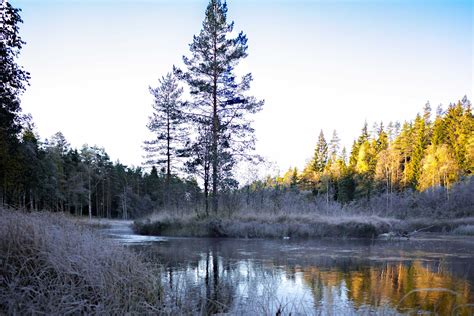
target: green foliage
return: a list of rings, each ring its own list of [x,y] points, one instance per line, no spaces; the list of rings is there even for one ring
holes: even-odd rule
[[[49,141],[41,142],[36,134],[30,117],[21,114],[20,97],[28,84],[29,74],[15,62],[24,43],[18,35],[19,11],[6,2],[2,6],[0,57],[0,71],[2,87],[0,93],[0,204],[29,209],[45,209],[82,215],[86,212],[91,216],[131,218],[138,217],[157,209],[191,209],[200,214],[202,206],[208,214],[208,197],[212,198],[213,208],[217,212],[219,202],[229,210],[233,204],[221,201],[219,195],[231,198],[237,187],[232,168],[239,159],[252,160],[255,138],[249,115],[260,111],[264,102],[248,95],[252,78],[250,73],[238,79],[235,68],[247,55],[247,37],[241,32],[235,34],[233,22],[227,22],[227,7],[225,1],[211,0],[207,8],[202,30],[194,38],[190,46],[191,58],[184,57],[185,71],[174,68],[174,73],[163,77],[158,88],[150,90],[155,98],[155,112],[150,119],[149,127],[156,137],[148,145],[149,153],[158,153],[160,157],[151,157],[153,167],[149,173],[139,168],[130,168],[118,162],[113,163],[103,148],[86,146],[79,150],[72,148],[61,133],[55,134]],[[459,101],[449,105],[445,113],[440,106],[432,122],[430,104],[426,103],[422,113],[400,127],[400,123],[377,124],[373,132],[369,134],[367,121],[352,146],[348,162],[345,150],[339,152],[339,139],[335,130],[328,146],[322,130],[317,140],[313,157],[300,174],[296,168],[292,168],[282,177],[272,177],[250,184],[248,190],[264,190],[271,187],[276,191],[312,191],[313,195],[321,196],[329,207],[332,200],[348,203],[355,199],[367,202],[385,192],[387,208],[392,204],[390,196],[396,193],[414,190],[441,192],[449,199],[451,186],[474,173],[474,121],[471,102],[465,97]],[[172,160],[183,154],[182,147],[187,147],[186,153],[185,172],[203,178],[204,197],[200,196],[200,188],[194,178],[179,178],[171,172]],[[189,86],[190,100],[181,102],[182,90],[174,76]],[[191,126],[186,132],[195,135],[184,145],[185,137],[182,123]],[[166,161],[166,169],[158,170],[156,166]]]
[[[310,190],[317,195],[325,195],[329,204],[329,199],[345,203],[358,199],[370,199],[377,195],[386,194],[387,198],[386,203],[389,207],[392,203],[390,195],[407,190],[417,190],[422,191],[432,188],[441,187],[445,188],[445,196],[449,199],[449,188],[460,179],[470,176],[474,170],[474,120],[470,101],[465,97],[460,101],[450,105],[445,114],[440,107],[433,122],[431,120],[431,108],[429,102],[425,105],[423,115],[417,115],[414,121],[404,123],[401,129],[399,123],[389,123],[386,130],[382,123],[377,125],[371,137],[365,122],[360,135],[353,143],[348,163],[346,164],[345,150],[338,154],[338,133],[334,133],[328,149],[322,130],[316,145],[314,156],[300,174],[295,175],[292,168],[281,179],[277,178],[268,182],[270,187],[276,182],[280,185],[291,187],[296,185],[290,179],[298,179],[297,186],[301,191]]]
[[[0,7],[0,80],[1,84],[0,91],[0,202],[4,204],[9,202],[9,195],[20,189],[22,176],[24,177],[26,169],[21,165],[21,160],[25,158],[24,153],[19,147],[21,135],[22,127],[28,123],[28,117],[21,115],[20,98],[27,85],[30,77],[28,73],[20,66],[16,62],[22,47],[25,43],[19,35],[19,24],[23,22],[19,14],[20,10],[15,8],[7,1],[3,1]]]
[[[253,150],[255,141],[254,132],[248,115],[260,111],[263,106],[264,102],[248,95],[251,83],[253,79],[251,73],[246,74],[239,78],[236,74],[235,69],[241,61],[247,57],[248,44],[246,35],[242,32],[234,33],[234,23],[227,21],[227,5],[225,1],[217,0],[211,0],[207,7],[202,29],[193,39],[190,48],[191,58],[183,57],[183,61],[186,67],[185,71],[175,68],[175,73],[188,85],[192,99],[188,104],[190,108],[190,117],[199,135],[195,140],[196,145],[192,146],[195,159],[200,160],[205,155],[203,171],[205,192],[209,192],[207,186],[212,187],[212,207],[214,212],[218,212],[218,196],[221,191],[225,191],[234,186],[236,182],[233,178],[232,170],[238,159],[249,159],[249,151]]]

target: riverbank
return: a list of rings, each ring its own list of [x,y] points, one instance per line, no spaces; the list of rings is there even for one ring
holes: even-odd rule
[[[400,255],[398,249],[404,249],[403,262],[414,260],[421,254],[428,258],[443,252],[437,245],[446,245],[447,239],[434,240],[420,232],[420,238],[404,243],[355,239],[273,240],[249,240],[243,243],[241,239],[195,239],[142,237],[131,235],[130,221],[112,220],[88,220],[50,212],[32,213],[0,209],[0,314],[54,314],[114,314],[201,315],[218,313],[241,314],[275,315],[279,309],[284,314],[319,314],[328,308],[333,311],[341,307],[331,300],[313,310],[315,305],[310,296],[304,294],[316,281],[325,282],[324,270],[337,265],[333,258],[339,258],[345,272],[339,276],[341,280],[352,277],[347,273],[347,262],[360,261],[372,268],[370,275],[392,275],[389,273],[381,273],[378,265],[369,262],[390,261]],[[298,283],[289,277],[286,282],[293,284],[291,292],[278,292],[280,296],[274,296],[275,289],[261,292],[252,292],[253,286],[245,287],[251,292],[246,296],[239,296],[234,287],[240,280],[263,286],[280,286],[274,279],[275,273],[287,276],[288,271],[298,271]],[[448,250],[463,260],[467,260],[463,251],[470,248],[474,239],[449,235]],[[394,304],[371,305],[370,310],[380,314],[394,314],[401,297],[398,289]],[[442,286],[450,291],[462,294],[468,301],[471,294],[463,292],[456,279],[448,276]],[[251,275],[240,275],[245,269],[228,269],[236,266],[236,255],[253,267]],[[205,268],[206,274],[196,279],[197,271],[181,268],[190,267]],[[345,314],[366,313],[362,306]],[[136,245],[135,241],[141,237],[146,244]],[[431,245],[431,253],[419,252]],[[374,216],[365,223],[376,225]],[[346,222],[333,220],[333,225],[341,225]],[[432,290],[423,288],[415,286],[414,291]],[[322,268],[315,279],[315,267]],[[296,265],[281,269],[291,261]],[[357,263],[357,278],[360,278],[360,267]],[[392,271],[405,271],[397,266]],[[405,251],[414,246],[410,255]],[[393,284],[382,280],[380,284]],[[457,222],[458,227],[468,226]],[[446,303],[447,308],[457,308]],[[412,291],[405,289],[404,295]],[[315,257],[307,257],[309,252]],[[431,283],[423,283],[426,288]]]
[[[161,305],[161,287],[156,276],[156,269],[145,261],[137,254],[111,240],[106,239],[93,227],[86,223],[62,214],[43,212],[28,213],[19,211],[0,209],[0,309],[0,314],[14,315],[35,314],[108,314],[149,313]]]
[[[373,238],[386,234],[391,234],[395,236],[414,236],[420,232],[451,233],[461,235],[469,235],[473,233],[474,217],[454,219],[444,219],[434,220],[430,218],[416,218],[404,220],[374,216],[355,215],[349,216],[324,216],[313,214],[240,214],[224,217],[201,217],[194,215],[186,215],[175,213],[162,212],[134,222],[133,229],[137,234],[157,236],[202,237],[262,238],[320,238],[325,237],[348,238]]]

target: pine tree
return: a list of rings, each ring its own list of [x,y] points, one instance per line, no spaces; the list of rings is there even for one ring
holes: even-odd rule
[[[149,88],[151,94],[154,96],[153,113],[149,118],[148,129],[155,134],[155,138],[150,141],[146,141],[144,148],[147,153],[147,165],[165,165],[166,171],[167,199],[169,202],[171,191],[170,183],[173,170],[178,159],[183,155],[183,149],[187,140],[187,134],[185,130],[185,115],[183,111],[183,103],[180,99],[184,90],[178,86],[178,81],[172,73],[169,73],[160,79],[158,87],[154,88]]]
[[[355,167],[357,163],[358,153],[359,155],[360,144],[358,144],[358,142],[354,140],[352,146],[351,145],[351,150],[349,158],[349,167],[353,172],[355,169]]]
[[[395,137],[394,132],[394,124],[391,120],[387,126],[387,135],[389,143],[390,144],[394,141]]]
[[[190,45],[191,58],[182,57],[188,71],[174,70],[177,75],[188,83],[193,100],[191,104],[194,122],[202,126],[210,126],[211,142],[210,161],[211,159],[212,203],[214,212],[218,212],[218,193],[220,182],[224,180],[223,170],[227,170],[228,177],[237,158],[249,158],[248,151],[253,149],[255,140],[251,123],[246,114],[257,113],[262,107],[264,102],[247,95],[252,79],[252,74],[246,74],[239,81],[234,73],[235,68],[241,60],[247,57],[247,38],[242,31],[235,36],[233,35],[234,23],[227,23],[227,3],[220,0],[211,0],[206,10],[203,28]]]
[[[445,122],[443,116],[443,112],[441,106],[439,106],[437,112],[435,119],[432,125],[432,134],[431,143],[435,145],[439,145],[445,142],[445,138],[446,134],[445,129]]]
[[[22,127],[22,119],[20,103],[20,96],[25,91],[30,75],[20,66],[16,62],[22,48],[25,43],[18,34],[19,30],[19,24],[23,22],[19,14],[20,9],[13,8],[8,1],[2,1],[0,5],[0,80],[1,82],[0,95],[0,195],[1,203],[7,203],[8,196],[8,186],[10,181],[14,181],[19,176],[16,173],[20,167],[19,155],[18,151],[19,143],[19,138]]]
[[[321,130],[319,135],[317,144],[315,149],[313,158],[311,163],[312,165],[313,170],[320,173],[323,172],[326,165],[328,161],[328,146],[326,141],[324,135],[323,131]]]
[[[466,146],[468,137],[472,134],[472,131],[467,123],[470,121],[465,119],[470,115],[465,116],[464,111],[463,105],[461,101],[460,101],[455,104],[450,104],[444,118],[445,124],[445,142],[450,148],[455,158],[458,165],[461,170],[466,170],[467,168],[465,159],[466,157]]]
[[[465,156],[463,160],[463,164],[460,166],[463,174],[472,174],[472,170],[474,169],[474,160],[472,156],[472,144],[474,137],[474,117],[472,111],[472,106],[471,102],[467,98],[465,95],[461,101],[463,109],[463,116],[461,122],[462,137],[459,140],[461,144],[459,145],[464,147],[462,151],[463,151]]]
[[[421,175],[422,161],[424,156],[424,152],[427,146],[427,137],[426,139],[427,131],[426,133],[427,127],[425,121],[423,117],[419,115],[415,118],[414,127],[414,144],[413,153],[411,157],[410,164],[411,173],[408,182],[413,188],[417,187]]]
[[[338,131],[334,130],[332,136],[329,146],[329,159],[335,161],[339,153],[340,141],[339,136],[338,138],[337,132]]]
[[[211,134],[208,126],[198,126],[197,138],[191,145],[188,151],[188,156],[191,158],[186,161],[185,166],[186,171],[191,174],[197,175],[203,179],[204,191],[203,189],[206,216],[209,216],[209,195],[211,180],[211,145],[212,143]]]
[[[361,145],[365,142],[369,140],[368,125],[366,120],[363,127],[361,131],[361,135],[358,137],[357,141],[354,141],[351,149],[351,153],[349,159],[349,167],[354,170],[356,166],[358,160],[359,152]]]
[[[462,126],[464,137],[463,144],[465,147],[464,151],[465,155],[463,170],[464,174],[472,175],[474,172],[474,116],[472,110],[472,104],[465,95],[461,102],[463,106],[464,112],[462,122]]]
[[[413,172],[410,163],[413,152],[414,135],[413,128],[412,124],[408,122],[404,122],[400,134],[397,138],[394,143],[394,147],[400,152],[401,156],[401,165],[403,176],[401,181],[404,188],[408,187],[413,176],[412,177]]]
[[[384,127],[382,122],[381,122],[377,129],[376,134],[377,139],[376,140],[376,153],[378,153],[382,151],[387,149],[389,145],[389,138],[387,134],[384,130]]]
[[[431,123],[431,106],[429,101],[428,100],[423,109],[423,118],[426,125],[429,126]]]
[[[356,189],[358,192],[358,196],[365,196],[369,200],[371,196],[372,192],[372,188],[375,171],[376,163],[375,141],[371,142],[369,140],[365,140],[360,146],[358,153],[357,162],[355,166],[356,178]]]

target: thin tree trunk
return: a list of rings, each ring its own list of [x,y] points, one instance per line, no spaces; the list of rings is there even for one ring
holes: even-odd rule
[[[327,188],[326,196],[326,200],[327,208],[326,212],[329,208],[329,180],[327,180],[326,183],[326,190]]]
[[[91,192],[91,176],[89,171],[88,176],[88,212],[89,218],[91,221],[92,217],[92,209]]]
[[[170,142],[170,119],[169,106],[168,104],[167,123],[167,165],[166,186],[167,193],[166,198],[167,200],[166,203],[168,207],[170,203],[170,187],[171,167],[171,163]]]
[[[124,187],[123,201],[122,205],[123,207],[123,211],[122,218],[125,220],[129,219],[128,218],[127,201],[127,186]]]
[[[214,68],[213,84],[213,90],[212,94],[213,98],[213,115],[212,138],[212,194],[213,192],[212,200],[213,210],[217,215],[218,209],[218,198],[217,194],[218,182],[217,184],[218,178],[218,154],[217,150],[218,138],[218,125],[217,102],[217,70],[218,69]],[[217,67],[215,66],[217,59],[217,34],[214,34],[214,52],[213,50],[214,67]]]
[[[97,188],[97,184],[96,182],[95,189],[95,197],[96,213],[96,217],[101,217],[99,203],[98,192]]]
[[[105,212],[105,181],[102,181],[102,204],[101,209],[102,217],[105,217],[106,213]]]
[[[205,209],[206,217],[210,216],[209,215],[209,188],[208,190],[209,185],[208,181],[206,178],[204,185],[204,191],[205,205]]]
[[[388,211],[389,205],[389,184],[390,178],[389,180],[389,175],[388,175],[386,183],[387,186],[386,191],[387,196],[386,203],[386,207]]]

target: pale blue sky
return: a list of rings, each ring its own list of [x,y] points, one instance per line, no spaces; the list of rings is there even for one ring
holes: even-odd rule
[[[333,129],[337,130],[344,145],[349,146],[358,134],[365,119],[369,122],[412,119],[428,99],[434,110],[439,103],[446,105],[467,95],[473,97],[473,9],[471,1],[292,1],[262,1],[229,1],[229,18],[235,21],[236,30],[243,30],[249,38],[249,56],[238,71],[251,71],[255,78],[251,93],[266,100],[265,109],[255,117],[257,152],[275,162],[283,172],[291,165],[301,167],[311,155],[320,129],[330,138]],[[140,165],[143,155],[141,144],[148,136],[146,124],[151,111],[152,98],[148,91],[148,85],[155,86],[158,78],[170,70],[173,64],[180,65],[182,55],[187,53],[193,35],[199,32],[207,1],[104,0],[100,1],[14,0],[12,4],[23,9],[21,35],[27,43],[22,52],[21,63],[32,75],[31,85],[23,97],[23,110],[32,114],[42,138],[61,130],[74,147],[84,143],[102,145],[114,160],[118,159],[127,164]]]

